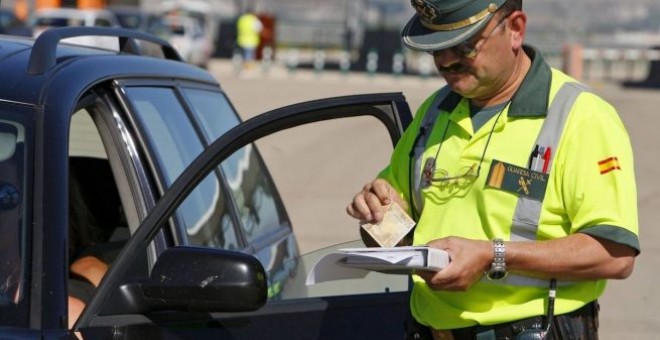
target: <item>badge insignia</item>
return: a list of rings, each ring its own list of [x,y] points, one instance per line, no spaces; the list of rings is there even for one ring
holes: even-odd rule
[[[487,179],[486,186],[493,188],[528,197],[535,200],[542,201],[544,197],[549,175],[544,173],[517,166],[500,161],[493,160]]]
[[[521,176],[518,181],[518,183],[520,186],[520,188],[516,191],[519,192],[523,191],[525,195],[529,195],[529,186],[531,186],[532,182],[531,180],[527,180],[522,176]]]
[[[422,0],[411,0],[412,6],[413,6],[422,20],[426,22],[431,23],[436,19],[439,13],[438,9],[432,5],[428,1]]]

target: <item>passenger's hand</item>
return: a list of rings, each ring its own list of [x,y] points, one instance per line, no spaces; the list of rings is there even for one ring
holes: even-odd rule
[[[435,290],[464,291],[477,281],[491,265],[493,257],[492,243],[488,241],[472,240],[456,237],[448,237],[431,241],[427,245],[431,247],[442,249],[448,252],[451,260],[448,266],[440,271],[436,272],[428,271],[417,271],[416,274],[423,278],[430,287]]]
[[[362,222],[378,223],[382,220],[388,205],[394,202],[398,203],[405,210],[407,206],[399,197],[391,185],[386,181],[382,179],[377,179],[372,182],[365,185],[362,190],[355,195],[352,202],[346,208],[348,214]]]

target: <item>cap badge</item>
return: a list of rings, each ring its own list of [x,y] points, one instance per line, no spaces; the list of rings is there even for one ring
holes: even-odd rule
[[[431,23],[436,19],[439,13],[439,10],[427,1],[423,0],[411,0],[412,6],[414,7],[418,14],[424,22]]]

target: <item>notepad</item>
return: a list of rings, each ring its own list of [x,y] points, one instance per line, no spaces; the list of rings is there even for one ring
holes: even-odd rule
[[[449,255],[445,250],[423,246],[408,246],[404,247],[390,247],[348,248],[340,249],[323,257],[314,265],[307,278],[307,285],[333,280],[352,279],[366,276],[371,271],[375,271],[392,274],[411,274],[416,270],[440,271],[448,265],[450,261]]]

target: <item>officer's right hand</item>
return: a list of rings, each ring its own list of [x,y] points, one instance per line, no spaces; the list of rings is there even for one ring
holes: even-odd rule
[[[348,214],[362,222],[378,223],[382,220],[387,207],[390,204],[395,200],[402,205],[392,186],[386,181],[382,179],[377,179],[365,185],[362,190],[355,195],[352,202],[346,208]],[[403,206],[404,210],[407,207]]]

